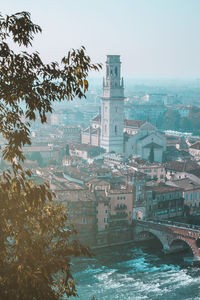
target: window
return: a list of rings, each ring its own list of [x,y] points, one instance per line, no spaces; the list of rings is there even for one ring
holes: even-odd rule
[[[191,192],[190,196],[190,200],[193,200],[193,196]]]
[[[117,125],[115,125],[115,135],[117,135]]]
[[[106,215],[107,214],[107,210],[105,210]]]
[[[195,192],[194,195],[194,199],[197,200],[197,192]]]
[[[104,223],[108,224],[106,223],[108,223],[108,218],[106,216],[104,219]]]
[[[109,67],[107,65],[107,76],[109,76]]]
[[[185,194],[185,200],[188,201],[188,194]]]
[[[105,130],[104,130],[106,134],[107,130],[107,125],[105,125]]]
[[[82,224],[87,224],[86,219],[87,218],[82,218]]]
[[[116,66],[115,68],[115,76],[117,76],[118,72],[118,70]]]

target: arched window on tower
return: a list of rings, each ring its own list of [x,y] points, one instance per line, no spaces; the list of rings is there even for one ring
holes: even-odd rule
[[[117,125],[115,125],[115,135],[117,135]]]
[[[116,66],[115,68],[115,76],[119,75],[118,74],[118,70]]]
[[[106,124],[104,129],[106,130],[104,130],[106,134],[107,130],[107,126]]]
[[[106,73],[107,77],[109,77],[109,67],[107,65],[107,68]]]

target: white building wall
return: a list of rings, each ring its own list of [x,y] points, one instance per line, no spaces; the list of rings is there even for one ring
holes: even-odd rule
[[[123,115],[124,107],[124,91],[123,84],[120,77],[120,56],[116,55],[108,55],[106,65],[106,81],[103,86],[103,92],[101,108],[101,141],[100,143],[101,147],[105,148],[107,152],[115,151],[117,153],[123,153],[123,141],[124,119]]]
[[[84,144],[90,144],[90,134],[82,132],[81,137],[81,143]]]
[[[163,157],[163,153],[166,149],[166,138],[158,132],[157,128],[153,127],[150,123],[149,126],[149,131],[148,128],[148,124],[145,124],[145,130],[141,126],[141,130],[139,129],[138,133],[128,139],[125,146],[126,156],[127,157],[130,155],[142,157],[140,158],[147,160],[149,159],[150,150],[149,146],[148,149],[146,146],[152,142],[162,147],[163,148],[154,148],[154,160],[157,162],[162,162]]]

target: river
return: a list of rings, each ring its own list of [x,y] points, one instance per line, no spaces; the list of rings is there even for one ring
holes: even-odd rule
[[[99,300],[140,300],[144,299],[153,300],[200,300],[200,269],[191,265],[191,253],[185,253],[169,255],[164,255],[158,243],[153,243],[153,245],[147,244],[140,245],[136,244],[131,244],[101,249],[95,251],[95,257],[88,259],[79,259],[73,262],[73,273],[75,278],[78,282],[78,293],[81,300],[89,300],[93,296]]]

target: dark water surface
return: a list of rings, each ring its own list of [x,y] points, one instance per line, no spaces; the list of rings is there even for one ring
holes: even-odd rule
[[[164,255],[156,244],[150,245],[145,245],[127,244],[129,245],[117,246],[103,249],[95,251],[95,257],[91,259],[85,259],[74,261],[73,270],[74,277],[78,282],[78,292],[80,299],[87,300],[94,296],[99,300],[113,300],[117,299],[122,300],[140,300],[144,299],[153,300],[200,300],[200,269],[191,265],[191,253],[185,253],[169,255]]]

